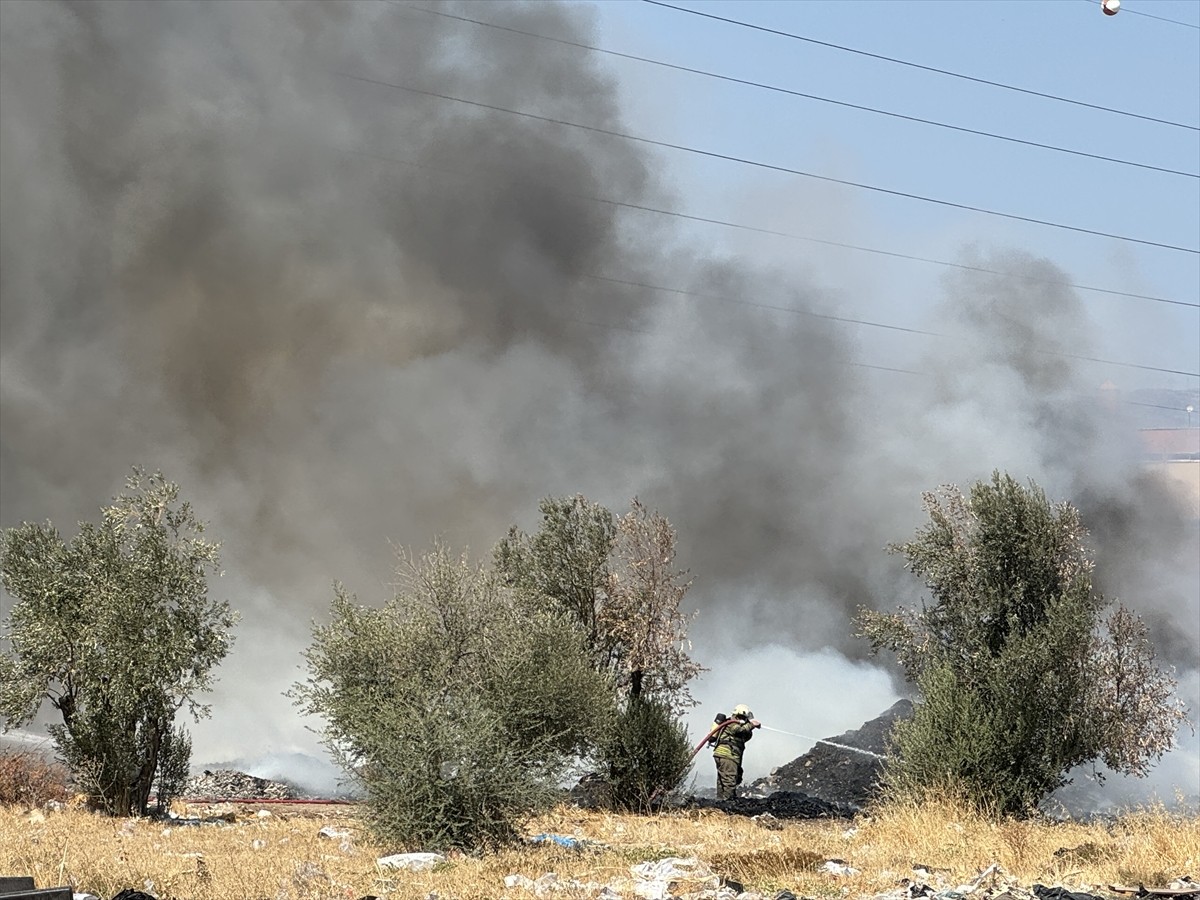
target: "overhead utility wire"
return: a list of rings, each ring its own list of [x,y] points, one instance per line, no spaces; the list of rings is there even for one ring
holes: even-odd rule
[[[937,332],[834,315],[740,299],[702,292],[679,289],[588,273],[584,277],[605,282],[687,296],[691,296],[774,311],[791,313],[826,320],[934,337],[940,336]]]
[[[1045,284],[1050,284],[1075,289],[1196,309],[1200,309],[1200,303],[1191,302],[1079,284],[992,269],[971,265],[807,236],[740,223],[688,214],[683,212],[575,193],[552,187],[553,191],[575,198],[611,206],[761,234],[869,253],[905,260]],[[357,150],[339,150],[339,152],[430,170],[462,178],[471,176],[463,172],[396,157]]]
[[[667,293],[785,312],[847,323],[881,328],[933,337],[945,337],[943,333],[856,319],[816,313],[798,309],[771,305],[727,297],[712,293],[662,286],[595,275],[586,277]],[[1048,350],[1034,350],[1041,354],[1121,367],[1200,378],[1200,373],[1119,361]]]
[[[1036,349],[1032,352],[1046,356],[1066,358],[1120,367],[1173,374],[1200,379],[1200,372],[1191,372],[1064,353],[1057,351]],[[555,316],[560,320],[598,328],[643,334],[652,336],[670,334],[662,331],[648,331],[615,324],[585,321],[563,316]],[[933,373],[860,362],[840,361],[838,365],[856,367],[933,378]],[[752,306],[762,306],[757,304],[677,289],[657,287],[646,285],[650,288],[672,293],[705,297],[721,302],[742,303]],[[773,307],[780,310],[823,318],[834,318],[801,310]],[[879,327],[905,331],[916,330],[868,322],[858,324],[875,325]],[[1163,406],[1157,407],[1174,411],[1187,411],[1180,408]],[[1134,405],[1157,406],[1153,404],[1140,404],[1133,401],[1120,401]],[[915,332],[935,336],[944,336],[939,333],[929,332]]]
[[[1200,255],[1200,249],[1185,247],[998,211],[956,202],[808,172],[798,169],[638,136],[513,109],[395,83],[339,72],[341,77],[490,110],[632,141],[701,156],[804,177],[880,193],[1003,218],[1180,252]]]
[[[940,333],[909,327],[832,315],[678,288],[664,286],[592,273],[577,272],[578,277],[684,296],[693,296],[711,300],[839,322],[933,337],[944,336]],[[579,199],[719,224],[781,236],[858,249],[985,273],[1080,289],[1114,293],[1106,290],[959,264],[894,254],[793,235],[697,217],[585,195],[560,192]],[[1037,351],[1045,354],[1122,367],[1195,377],[1200,377],[1199,373],[1050,351]],[[338,151],[388,162],[403,164],[461,177],[464,173],[383,155],[356,151]],[[563,317],[567,321],[589,326],[648,334],[655,333],[626,326],[586,321]],[[861,367],[917,375],[926,373],[862,363],[847,363]],[[1200,305],[1137,295],[1125,295],[1140,298],[1196,307]]]
[[[668,9],[758,31],[826,47],[939,74],[1083,107],[1193,131],[1200,131],[1200,126],[1168,120],[1051,94],[900,59],[828,42],[785,31],[675,5],[658,0],[642,0],[646,3]]]
[[[847,108],[964,133],[1111,163],[1145,169],[1200,180],[1200,174],[1053,145],[1016,137],[994,133],[852,103],[799,91],[776,85],[749,80],[569,40],[536,33],[446,12],[409,5],[399,0],[387,0],[403,9],[422,12],[437,16],[599,53],[741,85],[835,105]]]
[[[1129,14],[1138,15],[1163,22],[1182,26],[1194,29],[1200,29],[1200,25],[1149,13],[1137,9],[1126,7],[1122,7],[1122,11]],[[1082,0],[1092,5],[1098,5],[1101,0]]]

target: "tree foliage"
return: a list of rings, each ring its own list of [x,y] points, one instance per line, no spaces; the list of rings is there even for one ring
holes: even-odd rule
[[[691,753],[687,729],[665,702],[637,695],[628,697],[620,712],[610,720],[598,753],[603,768],[602,775],[610,805],[619,809],[642,811],[650,809],[655,798],[678,787],[687,775]]]
[[[9,727],[28,724],[46,699],[63,717],[50,730],[62,758],[96,803],[114,815],[146,814],[152,788],[158,785],[160,804],[179,788],[191,753],[186,733],[174,725],[176,713],[184,709],[197,718],[209,712],[196,698],[211,687],[214,668],[230,650],[236,617],[226,602],[208,598],[208,576],[218,571],[218,545],[203,538],[204,527],[187,502],[180,502],[178,487],[161,476],[134,469],[125,493],[104,509],[101,524],[81,523],[78,534],[67,543],[52,525],[27,524],[5,530],[0,548],[0,579],[15,603],[3,626],[11,650],[0,658],[0,712]]]
[[[614,676],[621,698],[645,696],[665,703],[676,712],[692,703],[687,683],[704,669],[692,660],[686,631],[690,620],[680,606],[691,582],[687,572],[675,568],[676,534],[669,521],[634,498],[629,513],[617,519],[608,509],[579,495],[563,498],[548,498],[541,500],[542,525],[532,537],[513,527],[494,552],[494,564],[509,585],[529,598],[567,612],[584,628],[594,668]]]
[[[395,596],[381,609],[362,605],[338,588],[328,624],[315,626],[307,653],[308,678],[292,690],[298,706],[324,719],[324,740],[350,778],[364,790],[369,825],[381,839],[417,849],[499,846],[516,838],[525,819],[557,798],[560,780],[572,762],[594,744],[613,711],[611,682],[593,669],[580,624],[559,610],[536,607],[500,583],[495,574],[437,546],[422,558],[401,557]]]
[[[1153,648],[1141,621],[1119,605],[1106,616],[1110,603],[1092,589],[1093,563],[1080,513],[1069,503],[1052,504],[1035,484],[1025,487],[997,471],[990,482],[975,483],[966,497],[952,485],[923,497],[930,523],[917,531],[916,539],[890,548],[906,557],[908,569],[924,580],[932,598],[922,608],[891,612],[863,611],[858,620],[874,649],[892,650],[920,695],[911,720],[899,723],[894,733],[897,755],[885,772],[885,788],[893,794],[918,794],[950,786],[1003,813],[1025,813],[1067,780],[1067,773],[1076,766],[1099,762],[1115,771],[1143,776],[1170,747],[1186,712],[1173,694],[1174,680],[1155,665]]]

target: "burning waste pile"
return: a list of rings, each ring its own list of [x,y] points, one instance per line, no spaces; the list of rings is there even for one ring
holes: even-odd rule
[[[751,783],[746,792],[749,797],[767,797],[779,791],[797,792],[855,812],[873,799],[888,747],[888,738],[895,722],[912,717],[913,707],[911,701],[902,698],[880,715],[855,730],[819,741],[811,750],[791,762],[776,768],[768,776]]]
[[[874,797],[888,747],[888,737],[896,721],[911,717],[913,708],[910,700],[900,700],[885,712],[855,730],[819,741],[810,751],[748,785],[737,798],[722,800],[705,797],[690,797],[685,805],[721,809],[731,814],[782,819],[850,818]]]
[[[303,799],[300,792],[289,783],[256,777],[236,770],[205,771],[201,775],[192,776],[185,785],[183,796],[190,799],[213,801],[241,800],[246,801]]]

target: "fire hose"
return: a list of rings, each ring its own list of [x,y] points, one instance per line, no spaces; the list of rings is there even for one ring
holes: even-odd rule
[[[680,771],[680,775],[687,771],[692,762],[702,749],[721,731],[726,727],[733,724],[737,719],[730,717],[714,724],[693,750],[684,766]],[[650,796],[649,803],[653,804],[664,791],[665,787],[660,785]]]

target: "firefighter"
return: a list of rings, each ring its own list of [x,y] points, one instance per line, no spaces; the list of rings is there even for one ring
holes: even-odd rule
[[[753,731],[762,726],[746,705],[740,704],[734,707],[732,716],[726,719],[719,714],[717,720],[713,755],[717,772],[717,800],[725,800],[735,798],[737,786],[743,781],[742,759],[746,743],[752,738]]]

